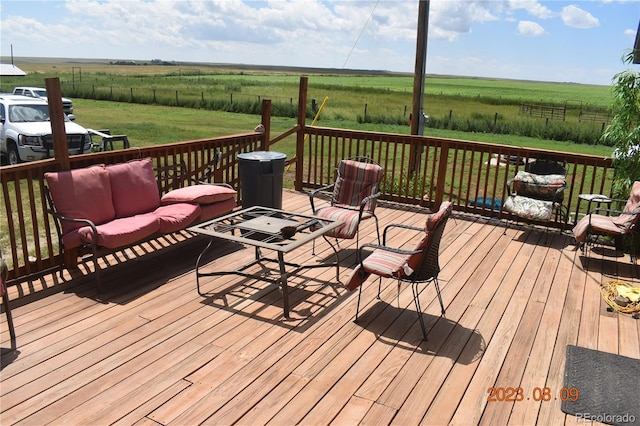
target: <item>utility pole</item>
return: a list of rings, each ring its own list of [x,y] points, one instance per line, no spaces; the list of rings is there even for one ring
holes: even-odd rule
[[[636,35],[634,47],[633,58],[633,63],[636,64],[640,64],[640,22],[639,20],[638,29]]]
[[[413,100],[411,118],[411,135],[423,135],[425,118],[423,105],[424,101],[424,92],[426,73],[426,65],[429,15],[430,0],[419,0],[416,50],[414,74],[413,95]],[[419,169],[422,148],[416,147],[412,150],[410,160],[411,174]]]

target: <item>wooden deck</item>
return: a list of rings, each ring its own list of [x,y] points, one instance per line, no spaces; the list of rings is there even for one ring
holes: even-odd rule
[[[2,353],[0,424],[211,424],[400,424],[531,424],[550,425],[578,423],[560,410],[561,401],[487,402],[489,387],[522,387],[526,395],[546,386],[555,397],[562,389],[566,344],[575,344],[640,359],[640,322],[629,315],[607,312],[598,285],[614,278],[638,284],[637,269],[633,270],[628,258],[617,258],[597,250],[591,253],[588,272],[568,236],[525,226],[510,227],[504,235],[504,222],[454,213],[445,230],[441,251],[441,282],[447,317],[440,317],[435,290],[430,285],[420,293],[430,338],[423,342],[410,290],[385,281],[381,301],[375,299],[376,283],[371,278],[364,287],[360,322],[354,323],[357,294],[336,283],[334,268],[309,269],[290,279],[292,318],[285,321],[278,290],[264,282],[234,276],[205,279],[203,287],[212,297],[199,297],[195,290],[194,261],[208,240],[201,237],[171,236],[110,259],[102,281],[113,290],[98,295],[84,266],[63,282],[54,277],[10,289],[19,350]],[[221,240],[210,253],[212,268],[231,268],[252,259],[254,250]],[[422,209],[383,204],[377,210],[382,223],[424,224]],[[312,262],[331,257],[329,246],[320,239],[313,257],[310,246],[299,249],[293,259]],[[285,191],[284,205],[287,210],[309,212],[307,194]],[[354,242],[342,242],[341,277],[345,282],[354,262]],[[373,241],[373,220],[364,226],[361,241]],[[2,314],[2,348],[9,348],[6,320]],[[407,235],[399,234],[395,242],[405,242]],[[156,251],[160,245],[173,246]]]

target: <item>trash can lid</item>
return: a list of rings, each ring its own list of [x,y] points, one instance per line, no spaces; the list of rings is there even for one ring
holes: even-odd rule
[[[282,160],[286,159],[286,154],[278,152],[268,151],[253,151],[255,152],[242,153],[237,156],[240,160],[265,161],[278,160]]]

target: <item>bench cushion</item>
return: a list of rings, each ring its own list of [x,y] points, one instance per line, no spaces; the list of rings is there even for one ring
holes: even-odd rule
[[[127,246],[149,237],[160,231],[160,225],[157,216],[153,213],[146,213],[148,214],[137,215],[125,218],[118,218],[96,227],[98,234],[97,244],[100,246],[113,249]],[[78,232],[85,243],[91,243],[93,236],[93,230],[88,226],[79,229]]]
[[[212,204],[202,205],[200,206],[201,210],[200,215],[197,219],[198,222],[202,222],[230,213],[234,210],[236,206],[236,202],[235,198],[231,198]]]
[[[170,191],[162,196],[161,201],[162,205],[177,203],[195,203],[204,205],[214,203],[236,197],[236,190],[222,185],[200,184],[177,189]]]
[[[140,160],[133,160],[126,163],[110,165],[106,167],[110,179],[113,197],[113,204],[115,211],[116,217],[122,218],[151,212],[160,206],[160,197],[151,158],[145,158]]]
[[[114,219],[116,214],[112,200],[112,194],[109,176],[104,164],[84,168],[59,172],[45,172],[45,177],[56,211],[60,214],[72,218],[88,219],[95,224],[101,224]],[[86,226],[81,223],[75,223],[67,221],[61,221],[63,236],[74,230]]]
[[[197,219],[201,212],[200,206],[195,204],[181,203],[157,207],[154,213],[158,219],[161,233],[169,233],[178,231],[185,228]]]

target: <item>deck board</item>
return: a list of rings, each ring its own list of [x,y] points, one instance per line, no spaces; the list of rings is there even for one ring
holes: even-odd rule
[[[363,286],[359,322],[354,322],[358,291],[351,292],[335,280],[335,267],[306,269],[290,276],[291,319],[283,318],[281,293],[271,284],[242,276],[206,277],[200,282],[208,297],[199,297],[195,291],[194,262],[208,240],[180,232],[101,260],[106,293],[96,294],[90,262],[81,264],[80,269],[26,283],[10,289],[19,348],[15,353],[6,352],[9,342],[4,315],[1,321],[3,354],[0,393],[0,424],[240,424],[577,424],[576,418],[560,412],[560,400],[532,401],[533,389],[546,387],[557,394],[562,386],[566,345],[575,344],[640,359],[640,322],[627,314],[608,312],[600,294],[600,284],[613,279],[639,284],[627,256],[614,258],[607,248],[589,251],[589,264],[565,234],[528,226],[508,226],[486,217],[454,213],[442,239],[440,284],[447,313],[442,318],[434,287],[423,288],[419,294],[429,338],[424,342],[409,287],[384,279],[380,300],[376,299],[378,282],[372,277]],[[235,268],[254,258],[253,249],[218,239],[207,253],[205,268]],[[377,210],[382,229],[389,222],[424,226],[426,209],[381,202]],[[299,263],[335,261],[332,249],[320,238],[312,255],[311,245],[297,249],[289,257]],[[488,387],[521,387],[529,399],[518,402],[488,402]],[[345,282],[356,261],[356,241],[340,241],[340,278]],[[308,195],[286,190],[283,203],[289,209],[309,213]],[[412,231],[401,230],[388,234],[391,245],[411,244]],[[360,242],[376,241],[374,221],[369,219],[361,228]]]

